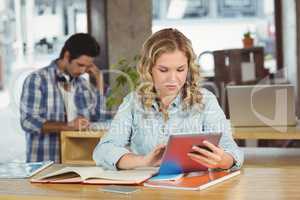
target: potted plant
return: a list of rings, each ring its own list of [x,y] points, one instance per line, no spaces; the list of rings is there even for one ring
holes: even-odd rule
[[[252,36],[250,31],[246,31],[248,32],[244,33],[243,43],[243,47],[245,48],[249,48],[253,47],[254,41],[253,37]]]
[[[111,66],[111,68],[113,76],[111,79],[111,87],[108,93],[107,98],[106,105],[108,109],[113,110],[117,109],[120,104],[121,104],[124,97],[130,92],[136,89],[137,85],[138,85],[139,77],[137,70],[137,63],[140,57],[139,56],[135,56],[132,61],[130,61],[124,58],[120,59],[117,63]]]

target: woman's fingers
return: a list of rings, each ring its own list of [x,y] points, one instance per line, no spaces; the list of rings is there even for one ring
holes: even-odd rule
[[[192,149],[197,152],[209,159],[211,159],[217,162],[220,162],[221,160],[221,159],[220,155],[216,154],[217,153],[210,152],[200,147],[194,146]]]
[[[203,148],[195,146],[192,148],[195,153],[189,153],[188,156],[193,160],[207,167],[212,168],[218,168],[222,162],[224,153],[223,149],[220,148],[207,141],[204,141],[203,144],[213,152],[208,151]]]
[[[213,151],[213,152],[218,154],[222,152],[223,150],[213,144],[208,141],[205,140],[204,142],[203,140],[203,144]]]
[[[217,164],[217,162],[212,160],[210,160],[202,156],[194,154],[195,153],[189,153],[188,156],[193,160],[201,164],[201,165],[205,165],[203,166],[210,168],[215,168],[215,167]]]

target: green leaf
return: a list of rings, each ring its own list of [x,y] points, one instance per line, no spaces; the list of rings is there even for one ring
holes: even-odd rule
[[[127,75],[128,75],[128,77],[123,74],[120,74],[115,77],[114,81],[112,81],[111,90],[110,94],[108,94],[107,101],[106,103],[107,107],[111,109],[111,108],[116,107],[120,105],[123,99],[128,93],[128,88],[130,91],[132,85],[131,84],[133,83],[134,90],[136,88],[139,80],[139,74],[138,74],[136,65],[140,58],[140,55],[135,55],[131,63],[128,59],[123,58],[119,59],[117,63],[110,66],[113,68],[121,71]]]

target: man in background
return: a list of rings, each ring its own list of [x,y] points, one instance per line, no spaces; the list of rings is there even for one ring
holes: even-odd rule
[[[26,79],[23,86],[20,109],[21,115],[21,125],[26,134],[26,161],[31,162],[51,160],[59,164],[60,160],[60,132],[66,130],[78,130],[88,128],[91,121],[97,121],[104,119],[105,101],[103,94],[103,81],[101,72],[93,62],[95,57],[99,55],[100,51],[100,47],[94,38],[88,34],[80,33],[71,36],[65,43],[58,59],[52,61],[50,65],[32,73]]]

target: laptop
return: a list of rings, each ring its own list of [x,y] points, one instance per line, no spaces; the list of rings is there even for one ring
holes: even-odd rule
[[[229,109],[230,121],[234,127],[271,126],[295,126],[296,124],[295,106],[294,87],[289,84],[283,84],[279,85],[247,85],[231,86],[227,86],[227,90]]]

